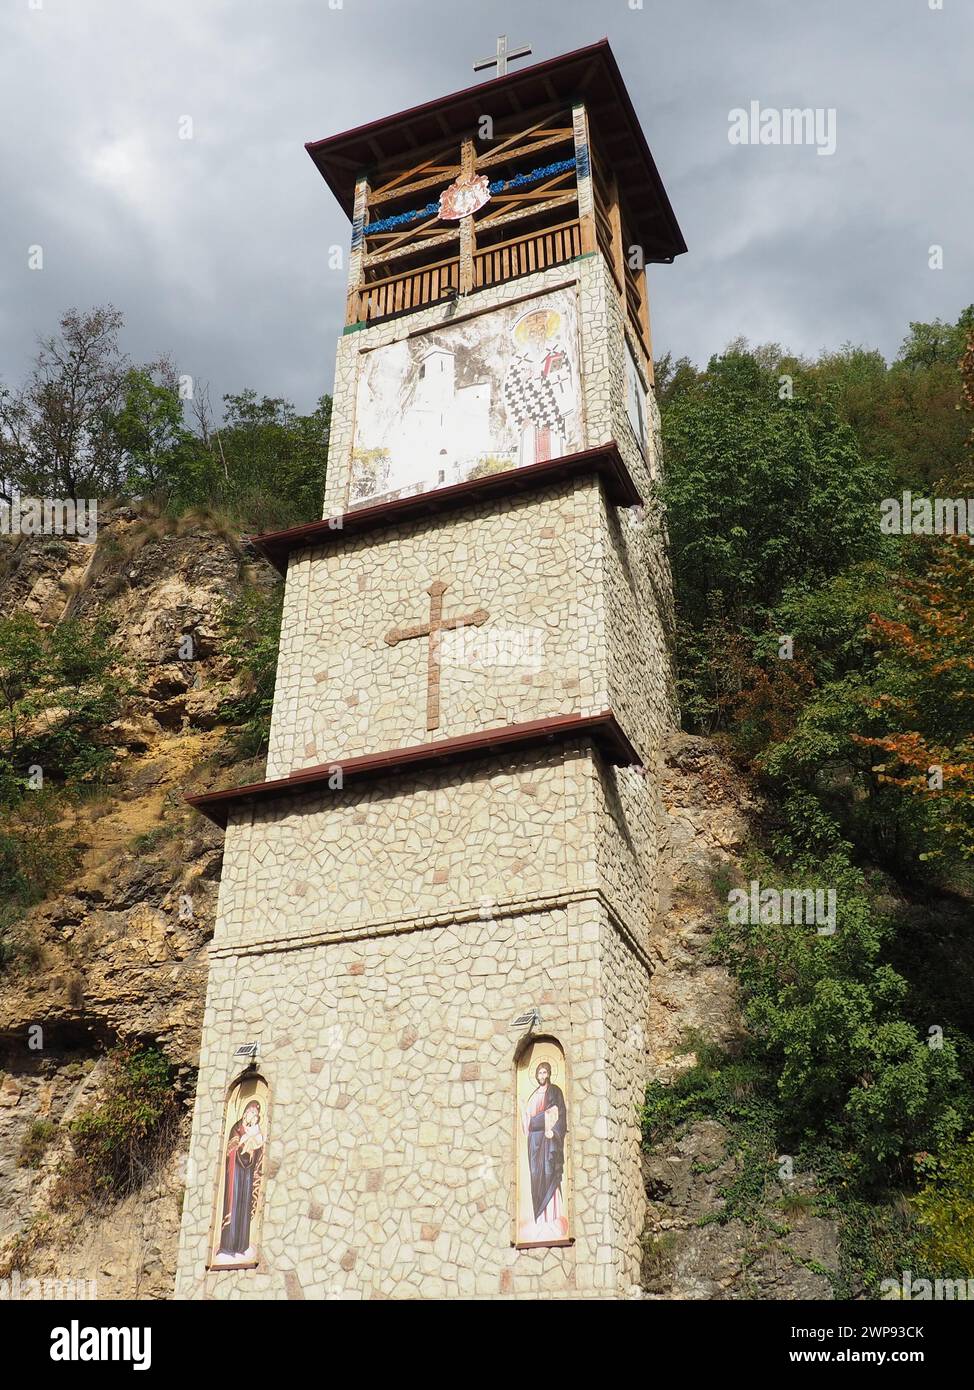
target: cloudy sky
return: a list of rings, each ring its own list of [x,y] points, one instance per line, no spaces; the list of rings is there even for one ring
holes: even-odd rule
[[[974,0],[868,0],[641,0],[313,0],[0,0],[0,382],[24,376],[39,333],[52,331],[63,308],[112,301],[126,316],[124,347],[138,361],[170,351],[181,370],[211,383],[212,396],[250,386],[309,407],[330,384],[344,296],[344,276],[328,267],[328,247],[347,242],[348,226],[302,145],[471,84],[473,60],[493,50],[497,34],[532,44],[537,61],[609,36],[690,249],[673,265],[649,270],[656,347],[702,361],[738,334],[808,352],[852,340],[895,353],[911,319],[954,318],[974,296],[974,184],[970,176],[974,61]],[[835,108],[837,141],[833,156],[807,146],[737,146],[728,142],[729,112],[755,101],[766,107]],[[943,270],[928,267],[932,245],[943,247]],[[43,270],[27,268],[33,246],[43,250]]]

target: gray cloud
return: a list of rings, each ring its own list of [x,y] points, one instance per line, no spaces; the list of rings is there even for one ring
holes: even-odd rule
[[[249,385],[309,407],[330,384],[344,298],[344,276],[328,267],[328,247],[347,243],[348,227],[302,144],[473,83],[472,65],[504,30],[543,59],[609,35],[691,250],[673,266],[650,268],[655,347],[702,360],[739,333],[810,352],[851,339],[894,353],[910,319],[954,316],[974,295],[974,193],[969,175],[974,8],[964,0],[945,0],[942,12],[922,0],[663,0],[549,3],[497,0],[489,7],[439,0],[289,0],[115,0],[5,0],[0,16],[0,177],[0,381],[21,379],[39,333],[52,330],[63,307],[112,301],[126,314],[126,350],[141,361],[170,350],[182,370],[209,381],[214,396]],[[823,159],[810,147],[732,146],[727,140],[728,112],[755,99],[765,106],[835,107],[837,153]],[[945,270],[930,271],[926,253],[933,242],[944,246]],[[31,245],[43,247],[44,270],[27,269]],[[193,139],[179,139],[180,119],[191,117]]]

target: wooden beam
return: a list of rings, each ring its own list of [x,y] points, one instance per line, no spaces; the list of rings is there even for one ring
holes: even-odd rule
[[[578,198],[582,253],[588,254],[597,250],[597,237],[594,215],[594,199],[590,166],[590,142],[587,116],[584,104],[578,103],[573,108],[573,124],[576,166],[575,170]]]
[[[554,117],[567,118],[570,107],[566,99],[562,99],[539,105],[533,104],[528,112],[516,110],[499,115],[496,119],[493,139],[487,143],[491,145],[511,135],[515,137],[526,132],[544,121]],[[524,126],[524,119],[530,119],[532,126]],[[477,125],[476,117],[471,123],[471,130]]]
[[[381,167],[372,167],[371,172],[378,188],[384,187],[397,177],[406,176],[412,171],[424,165],[439,162],[447,164],[455,160],[460,136],[448,130],[444,134],[428,141],[421,145],[393,155],[384,156],[380,161]]]
[[[566,171],[561,174],[553,177],[541,184],[534,190],[518,193],[504,193],[497,195],[496,203],[499,210],[505,210],[510,206],[522,203],[542,201],[556,189],[556,185],[563,182],[571,176],[571,171]]]
[[[639,275],[640,300],[639,307],[639,318],[643,333],[643,345],[647,356],[646,360],[647,372],[650,386],[654,384],[655,377],[653,355],[651,325],[649,307],[648,284],[645,268]]]
[[[459,294],[466,295],[474,285],[475,226],[472,214],[462,217],[459,221],[460,242],[459,255]],[[464,138],[461,147],[461,177],[467,180],[476,174],[477,156],[475,145],[472,138]]]
[[[560,129],[525,145],[517,147],[516,153],[518,157],[530,154],[552,146],[565,143],[573,138],[573,132],[570,128]],[[505,151],[492,150],[487,154],[481,154],[478,160],[478,168],[483,169],[507,160],[513,156]]]
[[[388,252],[406,243],[424,239],[422,235],[427,230],[433,232],[438,224],[438,218],[431,217],[401,231],[386,232],[375,234],[376,239],[381,240],[383,252]],[[374,252],[367,255],[367,263],[373,263]],[[365,231],[367,239],[369,235],[367,226]]]
[[[391,196],[396,196],[408,190],[400,186],[414,174],[420,174],[425,171],[436,172],[443,172],[448,168],[456,168],[455,158],[445,156],[452,155],[454,147],[449,150],[441,150],[420,161],[401,168],[391,178],[385,177],[383,182],[376,184],[372,196],[372,202]]]
[[[576,201],[576,190],[572,188],[558,194],[539,204],[523,206],[512,211],[494,215],[480,220],[479,227],[480,232],[514,222]],[[540,228],[538,234],[543,234],[545,228]]]
[[[609,185],[608,219],[611,233],[611,262],[617,285],[620,291],[620,301],[623,312],[627,309],[625,290],[625,256],[623,240],[621,214],[617,179],[613,173]]]
[[[633,224],[630,211],[617,187],[616,192],[619,206],[624,255],[624,283],[630,287],[636,299],[636,313],[630,313],[630,319],[639,339],[645,358],[646,373],[651,385],[654,380],[651,328],[649,315],[648,288],[645,267],[648,248],[642,247],[643,269],[634,268],[629,265],[630,246],[626,244],[631,234],[629,230]],[[625,307],[629,308],[629,296],[627,292]]]
[[[456,225],[441,232],[427,237],[421,241],[398,246],[392,249],[386,249],[366,255],[363,263],[368,269],[401,259],[432,247],[447,244],[458,239],[460,231]]]
[[[525,138],[544,126],[549,117],[545,116],[522,130],[518,130],[512,133],[498,143],[494,142],[491,147],[491,156],[495,157],[509,147],[516,144],[520,140]]]
[[[384,188],[373,193],[370,199],[370,206],[375,207],[392,200],[422,191],[428,188],[448,184],[461,172],[459,162],[448,166],[436,166],[433,172],[423,178],[402,186]]]

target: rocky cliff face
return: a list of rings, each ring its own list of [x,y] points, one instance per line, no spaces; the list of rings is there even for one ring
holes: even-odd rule
[[[277,577],[238,541],[203,524],[171,527],[120,509],[101,527],[97,548],[62,539],[19,538],[0,549],[0,617],[22,608],[48,626],[67,616],[110,615],[135,688],[112,732],[120,756],[107,788],[64,809],[63,825],[76,851],[78,868],[60,893],[32,908],[18,934],[29,948],[0,974],[0,1265],[28,1275],[97,1279],[99,1297],[168,1296],[172,1289],[181,1192],[181,1155],[175,1154],[142,1192],[96,1218],[67,1210],[56,1199],[56,1176],[68,1144],[65,1125],[97,1092],[104,1046],[120,1040],[158,1044],[172,1065],[184,1100],[192,1100],[206,980],[206,948],[212,929],[222,857],[222,835],[183,804],[186,792],[247,779],[255,766],[234,765],[218,714],[233,675],[220,651],[220,608],[245,581],[270,585]],[[54,1138],[34,1167],[26,1163],[30,1137],[53,1126]]]

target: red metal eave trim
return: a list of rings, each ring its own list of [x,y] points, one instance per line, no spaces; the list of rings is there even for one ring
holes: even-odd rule
[[[224,828],[232,810],[326,787],[340,770],[342,787],[351,782],[390,776],[484,756],[495,756],[529,747],[590,737],[612,764],[640,766],[642,760],[610,709],[595,715],[567,715],[516,724],[447,739],[327,763],[281,778],[185,798],[186,802]]]
[[[609,501],[620,506],[639,506],[644,502],[622,458],[615,440],[592,448],[520,468],[516,468],[398,499],[347,511],[340,516],[250,537],[251,542],[280,573],[286,573],[288,558],[292,550],[318,545],[333,544],[348,536],[447,511],[488,498],[539,488],[560,480],[592,474],[602,477]]]

